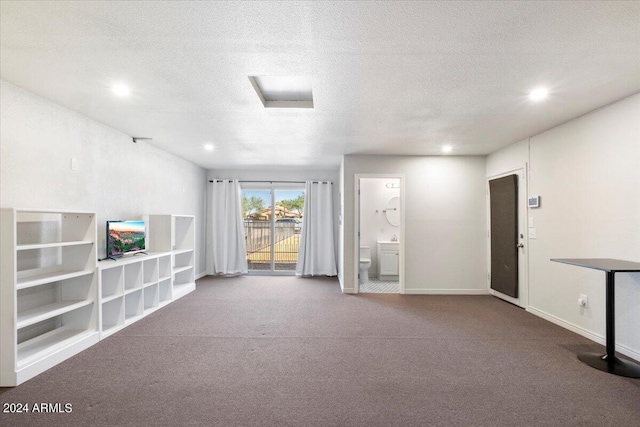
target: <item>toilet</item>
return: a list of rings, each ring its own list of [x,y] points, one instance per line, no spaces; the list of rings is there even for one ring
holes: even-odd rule
[[[359,278],[358,282],[360,285],[368,283],[369,280],[368,275],[368,271],[371,266],[371,252],[369,246],[360,246],[359,274]]]

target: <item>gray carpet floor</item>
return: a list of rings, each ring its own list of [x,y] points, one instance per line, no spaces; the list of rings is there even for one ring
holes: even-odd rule
[[[342,295],[337,280],[247,276],[236,278],[206,278],[198,281],[197,290],[16,388],[2,389],[1,403],[71,403],[72,413],[0,414],[0,426],[487,426],[640,426],[640,381],[616,376],[593,369],[576,360],[577,351],[604,351],[601,346],[490,296],[423,296],[391,294]]]

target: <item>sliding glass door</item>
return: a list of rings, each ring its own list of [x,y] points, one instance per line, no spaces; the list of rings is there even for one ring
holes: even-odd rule
[[[243,185],[242,200],[248,267],[250,272],[268,274],[294,274],[296,266],[303,215],[304,201],[304,187],[300,185],[288,186],[284,188],[271,186],[266,189],[254,184],[250,187]]]

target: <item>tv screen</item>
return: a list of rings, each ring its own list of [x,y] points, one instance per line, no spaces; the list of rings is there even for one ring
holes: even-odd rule
[[[111,258],[120,257],[126,254],[145,250],[145,221],[107,221],[107,252],[106,256]]]

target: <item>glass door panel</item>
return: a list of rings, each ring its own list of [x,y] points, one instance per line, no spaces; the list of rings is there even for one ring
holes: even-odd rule
[[[296,267],[302,224],[305,191],[302,189],[276,189],[274,195],[275,201],[274,218],[275,216],[274,227],[274,270],[279,271],[295,271]]]
[[[273,213],[272,204],[272,190],[260,190],[242,189],[242,206],[244,222],[245,238],[248,267],[249,270],[258,271],[272,271],[272,218]]]

